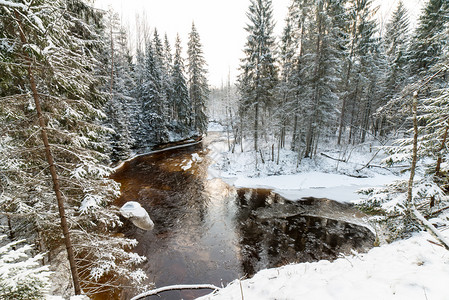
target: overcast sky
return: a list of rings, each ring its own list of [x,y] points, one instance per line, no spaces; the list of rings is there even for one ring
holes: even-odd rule
[[[233,82],[238,72],[237,68],[243,55],[242,51],[247,35],[244,29],[247,19],[246,14],[250,1],[246,0],[96,0],[96,7],[107,9],[110,5],[119,14],[125,27],[134,28],[136,20],[136,14],[145,15],[148,24],[152,29],[157,28],[160,35],[167,33],[173,48],[176,33],[180,33],[185,52],[188,34],[191,29],[192,20],[194,21],[200,36],[205,56],[208,63],[209,83],[213,86],[220,86],[222,82],[227,80],[228,69]],[[272,0],[273,4],[274,16],[276,23],[276,34],[280,35],[290,0]],[[380,23],[385,22],[390,14],[396,7],[399,0],[375,0],[382,6],[378,15]],[[403,0],[413,19],[418,15],[425,0]]]

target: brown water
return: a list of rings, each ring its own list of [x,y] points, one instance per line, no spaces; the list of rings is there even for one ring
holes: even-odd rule
[[[120,206],[129,201],[138,201],[149,213],[155,224],[154,230],[149,232],[141,230],[124,219],[123,235],[140,241],[134,251],[149,258],[142,266],[148,276],[148,282],[160,287],[175,284],[191,284],[208,283],[222,286],[237,278],[247,277],[264,268],[280,266],[292,262],[308,262],[323,259],[335,259],[341,253],[349,253],[350,249],[362,251],[370,248],[374,240],[373,234],[366,228],[346,221],[360,222],[360,213],[350,206],[325,199],[304,199],[298,202],[290,202],[269,190],[257,189],[233,189],[219,179],[207,180],[208,160],[206,150],[200,145],[135,158],[126,163],[113,175],[113,179],[121,183],[122,196],[115,203]],[[193,299],[211,291],[176,291],[163,293],[159,299]],[[108,295],[106,299],[127,299],[136,294],[138,290],[122,290],[113,295]],[[189,163],[192,159],[192,153],[197,153],[201,159],[192,162],[189,169]]]

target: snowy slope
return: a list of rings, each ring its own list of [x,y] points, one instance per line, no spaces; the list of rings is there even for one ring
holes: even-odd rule
[[[449,281],[449,252],[442,247],[434,244],[435,240],[428,233],[420,233],[411,238],[373,249],[366,254],[356,254],[352,256],[341,258],[333,262],[323,261],[290,265],[274,269],[264,270],[258,273],[253,278],[240,281],[236,280],[215,295],[209,295],[199,299],[224,299],[228,300],[233,299],[259,300],[266,299],[348,299],[371,299],[375,300],[384,299],[429,299],[438,300],[449,299],[449,293],[446,285]]]

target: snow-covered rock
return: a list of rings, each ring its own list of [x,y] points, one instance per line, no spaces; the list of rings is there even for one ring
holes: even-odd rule
[[[124,204],[120,209],[120,213],[126,218],[130,219],[133,224],[138,227],[145,230],[153,230],[154,224],[149,215],[147,211],[137,202],[133,201],[129,201]]]

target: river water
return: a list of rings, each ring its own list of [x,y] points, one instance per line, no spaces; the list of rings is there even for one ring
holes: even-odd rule
[[[206,283],[223,286],[235,279],[251,276],[261,269],[279,266],[295,262],[309,262],[324,259],[335,259],[342,253],[350,253],[351,249],[362,251],[369,249],[374,241],[374,235],[365,227],[355,224],[361,222],[361,213],[350,206],[325,199],[306,198],[296,202],[289,201],[267,189],[234,189],[219,179],[208,179],[207,169],[210,163],[206,148],[200,144],[193,146],[138,157],[127,162],[113,174],[112,178],[121,184],[121,197],[114,203],[119,206],[128,201],[138,201],[149,213],[155,224],[153,231],[145,231],[136,227],[125,218],[122,233],[127,237],[137,239],[139,243],[134,251],[147,257],[147,262],[141,266],[148,275],[148,284],[153,283],[158,287],[176,284],[195,284]],[[192,299],[210,292],[206,290],[165,292],[157,299]],[[109,299],[128,299],[139,292],[135,289],[124,289],[109,295]]]

